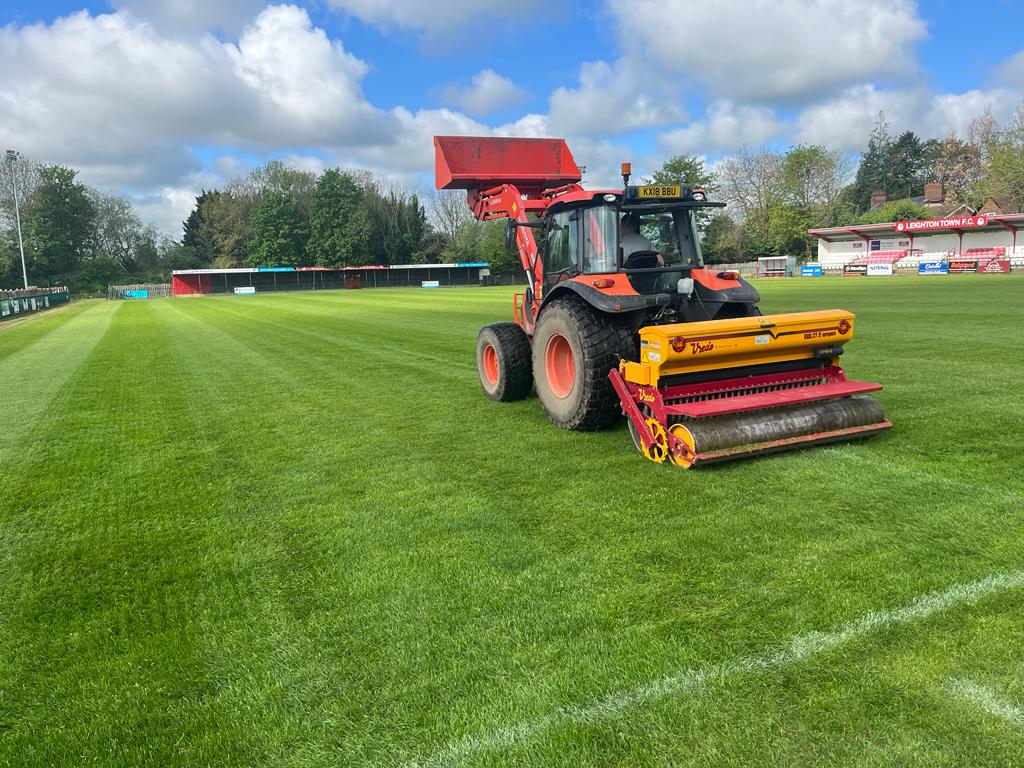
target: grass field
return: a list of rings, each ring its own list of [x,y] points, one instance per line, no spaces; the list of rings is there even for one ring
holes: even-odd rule
[[[1019,275],[761,282],[765,312],[843,307],[858,313],[857,336],[843,360],[851,376],[885,383],[881,399],[896,427],[879,438],[689,472],[643,461],[623,427],[598,434],[567,433],[549,425],[536,400],[499,405],[484,398],[475,377],[474,342],[479,326],[509,316],[511,289],[349,291],[122,303],[82,302],[0,331],[0,463],[0,765],[89,766],[581,766],[834,765],[1009,766],[1024,762],[1024,285]]]

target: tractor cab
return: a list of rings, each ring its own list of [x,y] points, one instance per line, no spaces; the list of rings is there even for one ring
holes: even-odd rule
[[[705,269],[695,218],[697,209],[723,207],[722,203],[707,201],[703,190],[682,186],[626,186],[623,191],[568,194],[550,205],[540,223],[537,242],[543,268],[544,293],[550,297],[567,288],[581,292],[583,286],[616,297],[609,305],[622,307],[625,293],[647,298],[628,304],[648,309],[643,313],[645,322],[670,322],[744,316],[756,312],[757,291],[736,275]],[[603,310],[602,296],[590,295],[587,300]]]
[[[599,198],[597,203],[567,204],[554,208],[546,218],[540,247],[545,268],[545,284],[550,285],[577,275],[607,274],[640,270],[660,270],[660,274],[635,272],[636,277],[660,277],[654,281],[647,279],[637,280],[637,291],[647,293],[656,292],[656,283],[661,282],[671,289],[684,271],[704,266],[691,209],[682,205],[650,205],[636,206],[605,202]]]

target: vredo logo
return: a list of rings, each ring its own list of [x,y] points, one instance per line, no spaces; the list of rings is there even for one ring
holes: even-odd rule
[[[670,341],[670,345],[675,352],[680,353],[686,351],[687,345],[689,345],[691,354],[697,355],[705,352],[709,352],[715,349],[714,342],[710,341],[705,342],[688,340],[681,336],[677,336]]]

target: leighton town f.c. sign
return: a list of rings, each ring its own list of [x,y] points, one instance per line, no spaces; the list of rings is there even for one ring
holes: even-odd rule
[[[938,229],[974,228],[987,226],[987,216],[981,216],[972,216],[930,220],[902,221],[896,223],[896,232],[911,232]]]

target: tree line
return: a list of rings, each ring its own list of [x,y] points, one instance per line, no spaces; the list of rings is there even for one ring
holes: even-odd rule
[[[247,266],[334,266],[471,261],[488,262],[494,275],[519,272],[518,256],[504,248],[504,221],[479,222],[469,212],[463,191],[433,192],[419,195],[386,185],[366,171],[333,169],[317,174],[274,160],[198,196],[177,240],[141,220],[128,199],[83,185],[74,169],[21,159],[5,164],[0,191],[0,277],[3,287],[20,287],[21,269],[10,180],[12,173],[19,189],[26,261],[32,285],[69,284],[77,293],[101,291],[108,284],[167,280],[172,269]],[[747,261],[766,255],[813,256],[814,241],[806,232],[811,228],[931,217],[931,210],[912,201],[930,181],[942,182],[945,211],[964,205],[976,209],[992,199],[1006,212],[1024,210],[1024,105],[1001,126],[988,111],[972,121],[966,135],[924,140],[909,130],[893,137],[883,114],[878,117],[859,162],[823,145],[797,145],[785,151],[745,148],[710,167],[698,156],[683,154],[667,160],[646,182],[696,185],[730,206],[722,212],[700,211],[698,218],[706,259],[713,263]],[[872,193],[885,192],[886,204],[871,207]]]
[[[79,181],[75,169],[20,158],[4,165],[0,187],[0,277],[3,287],[21,287],[22,276],[11,175],[17,186],[27,270],[31,285],[69,285],[75,293],[98,293],[111,284],[167,281],[173,269],[252,266],[351,266],[454,261],[491,261],[499,271],[513,269],[517,263],[503,248],[503,228],[496,223],[484,224],[471,219],[463,193],[429,193],[425,205],[418,195],[384,185],[369,172],[329,169],[318,175],[274,160],[230,181],[221,189],[203,190],[183,224],[180,239],[173,239],[142,220],[126,197],[99,191]]]
[[[476,222],[467,207],[465,192],[430,192],[424,197],[395,188],[388,189],[369,172],[329,169],[318,175],[272,161],[227,184],[224,189],[203,192],[183,225],[180,259],[192,267],[283,266],[354,266],[465,261],[488,261],[497,273],[514,268],[514,263],[503,247],[503,224]]]
[[[700,221],[706,260],[719,263],[750,261],[761,256],[789,254],[812,259],[816,240],[807,234],[807,229],[855,224],[932,218],[933,210],[911,199],[923,196],[925,183],[941,182],[944,199],[939,211],[950,211],[964,205],[975,211],[991,200],[1004,212],[1024,211],[1024,105],[1001,126],[988,111],[971,122],[966,136],[951,134],[942,140],[923,140],[910,130],[892,137],[884,113],[880,113],[855,171],[849,158],[822,145],[798,145],[782,153],[767,147],[742,150],[709,169],[698,156],[680,155],[668,160],[650,179],[657,184],[691,183],[704,187],[713,197],[729,203],[727,210],[711,215],[704,212]],[[887,202],[872,208],[871,202],[874,192],[884,192]]]
[[[132,279],[139,282],[160,279],[165,263],[177,245],[151,225],[142,221],[129,200],[121,196],[96,190],[78,181],[76,170],[60,165],[40,164],[21,157],[4,163],[0,187],[0,288],[22,288],[22,271],[11,179],[13,174],[18,193],[26,267],[30,285],[69,285],[77,292],[98,292],[107,285]]]

